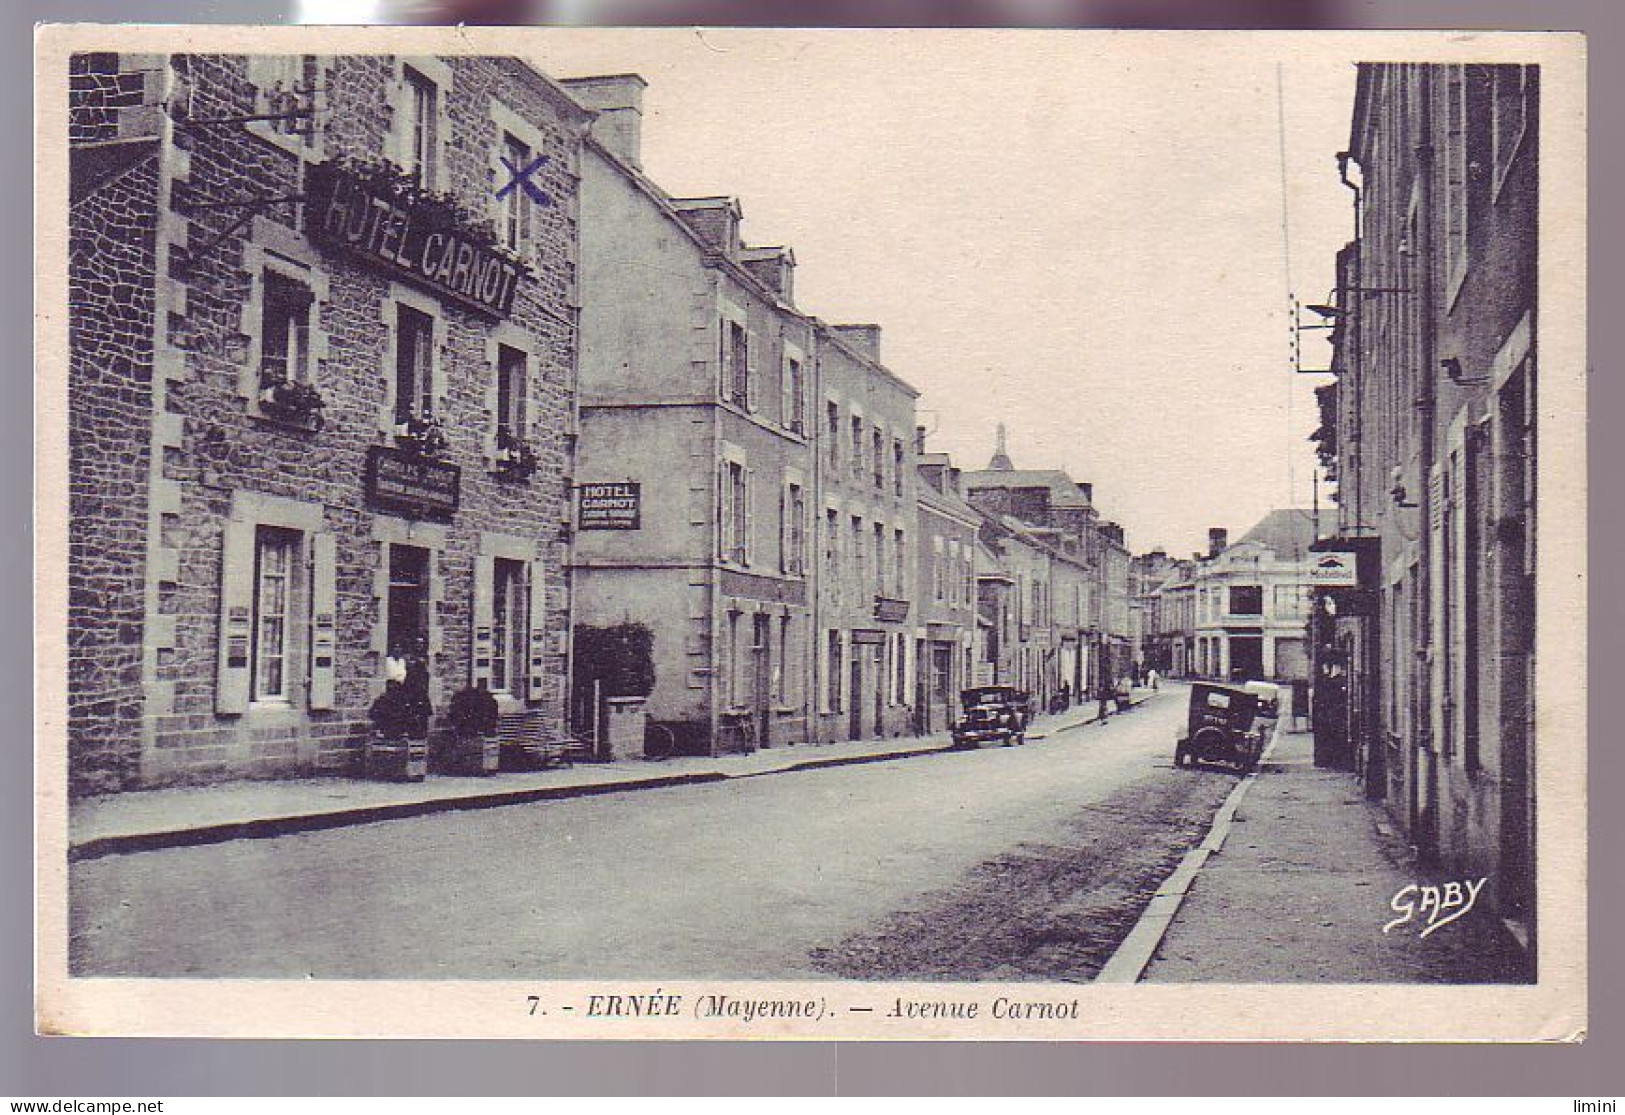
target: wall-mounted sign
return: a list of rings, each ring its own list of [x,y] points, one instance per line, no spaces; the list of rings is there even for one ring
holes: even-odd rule
[[[382,173],[366,176],[333,162],[310,165],[305,176],[305,230],[311,237],[408,280],[441,297],[488,316],[508,316],[525,270],[520,263],[495,251],[467,229],[457,227],[446,216],[449,207],[426,200],[413,205],[392,190]]]
[[[578,523],[580,530],[638,530],[641,526],[641,485],[635,482],[587,483],[577,487]]]
[[[886,635],[883,631],[871,629],[856,629],[851,632],[851,642],[856,645],[869,645],[880,646],[886,642]]]
[[[910,606],[909,601],[883,597],[875,597],[874,616],[876,620],[881,622],[896,623],[904,622],[908,617]]]
[[[1318,587],[1354,587],[1358,586],[1356,554],[1350,551],[1323,551],[1312,554],[1308,579],[1312,585]]]
[[[375,445],[369,446],[364,474],[364,489],[368,499],[376,506],[418,517],[445,517],[457,512],[460,495],[460,469],[454,464],[411,456],[398,449]]]

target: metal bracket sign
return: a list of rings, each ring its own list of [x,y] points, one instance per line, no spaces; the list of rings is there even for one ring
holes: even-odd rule
[[[1356,554],[1351,551],[1322,551],[1314,554],[1309,571],[1309,581],[1312,586],[1325,588],[1342,587],[1358,587]]]
[[[612,483],[583,483],[577,487],[578,530],[639,530],[641,526],[641,485],[636,482],[616,482]]]

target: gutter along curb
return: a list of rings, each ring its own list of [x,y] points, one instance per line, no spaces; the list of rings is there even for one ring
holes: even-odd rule
[[[1242,778],[1232,790],[1215,814],[1206,837],[1186,854],[1174,871],[1162,882],[1130,932],[1092,982],[1108,984],[1135,984],[1145,972],[1177,914],[1187,893],[1209,858],[1220,851],[1233,825],[1236,813],[1273,752],[1281,729],[1278,721],[1255,769]]]

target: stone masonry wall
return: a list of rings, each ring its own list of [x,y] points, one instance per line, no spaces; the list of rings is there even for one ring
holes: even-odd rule
[[[139,767],[149,432],[152,402],[155,227],[158,181],[157,154],[151,151],[70,208],[69,510],[68,725],[71,789],[77,793],[123,789],[135,779]]]

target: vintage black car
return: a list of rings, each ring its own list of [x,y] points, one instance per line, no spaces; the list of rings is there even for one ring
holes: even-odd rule
[[[1008,685],[987,685],[969,688],[960,693],[961,715],[951,730],[955,747],[972,748],[988,742],[996,742],[1001,744],[1024,743],[1025,731],[1031,715],[1029,694]]]
[[[1223,763],[1242,771],[1253,770],[1263,750],[1265,725],[1259,715],[1260,696],[1240,685],[1194,683],[1191,688],[1186,735],[1177,741],[1174,758],[1176,766],[1199,763]]]

